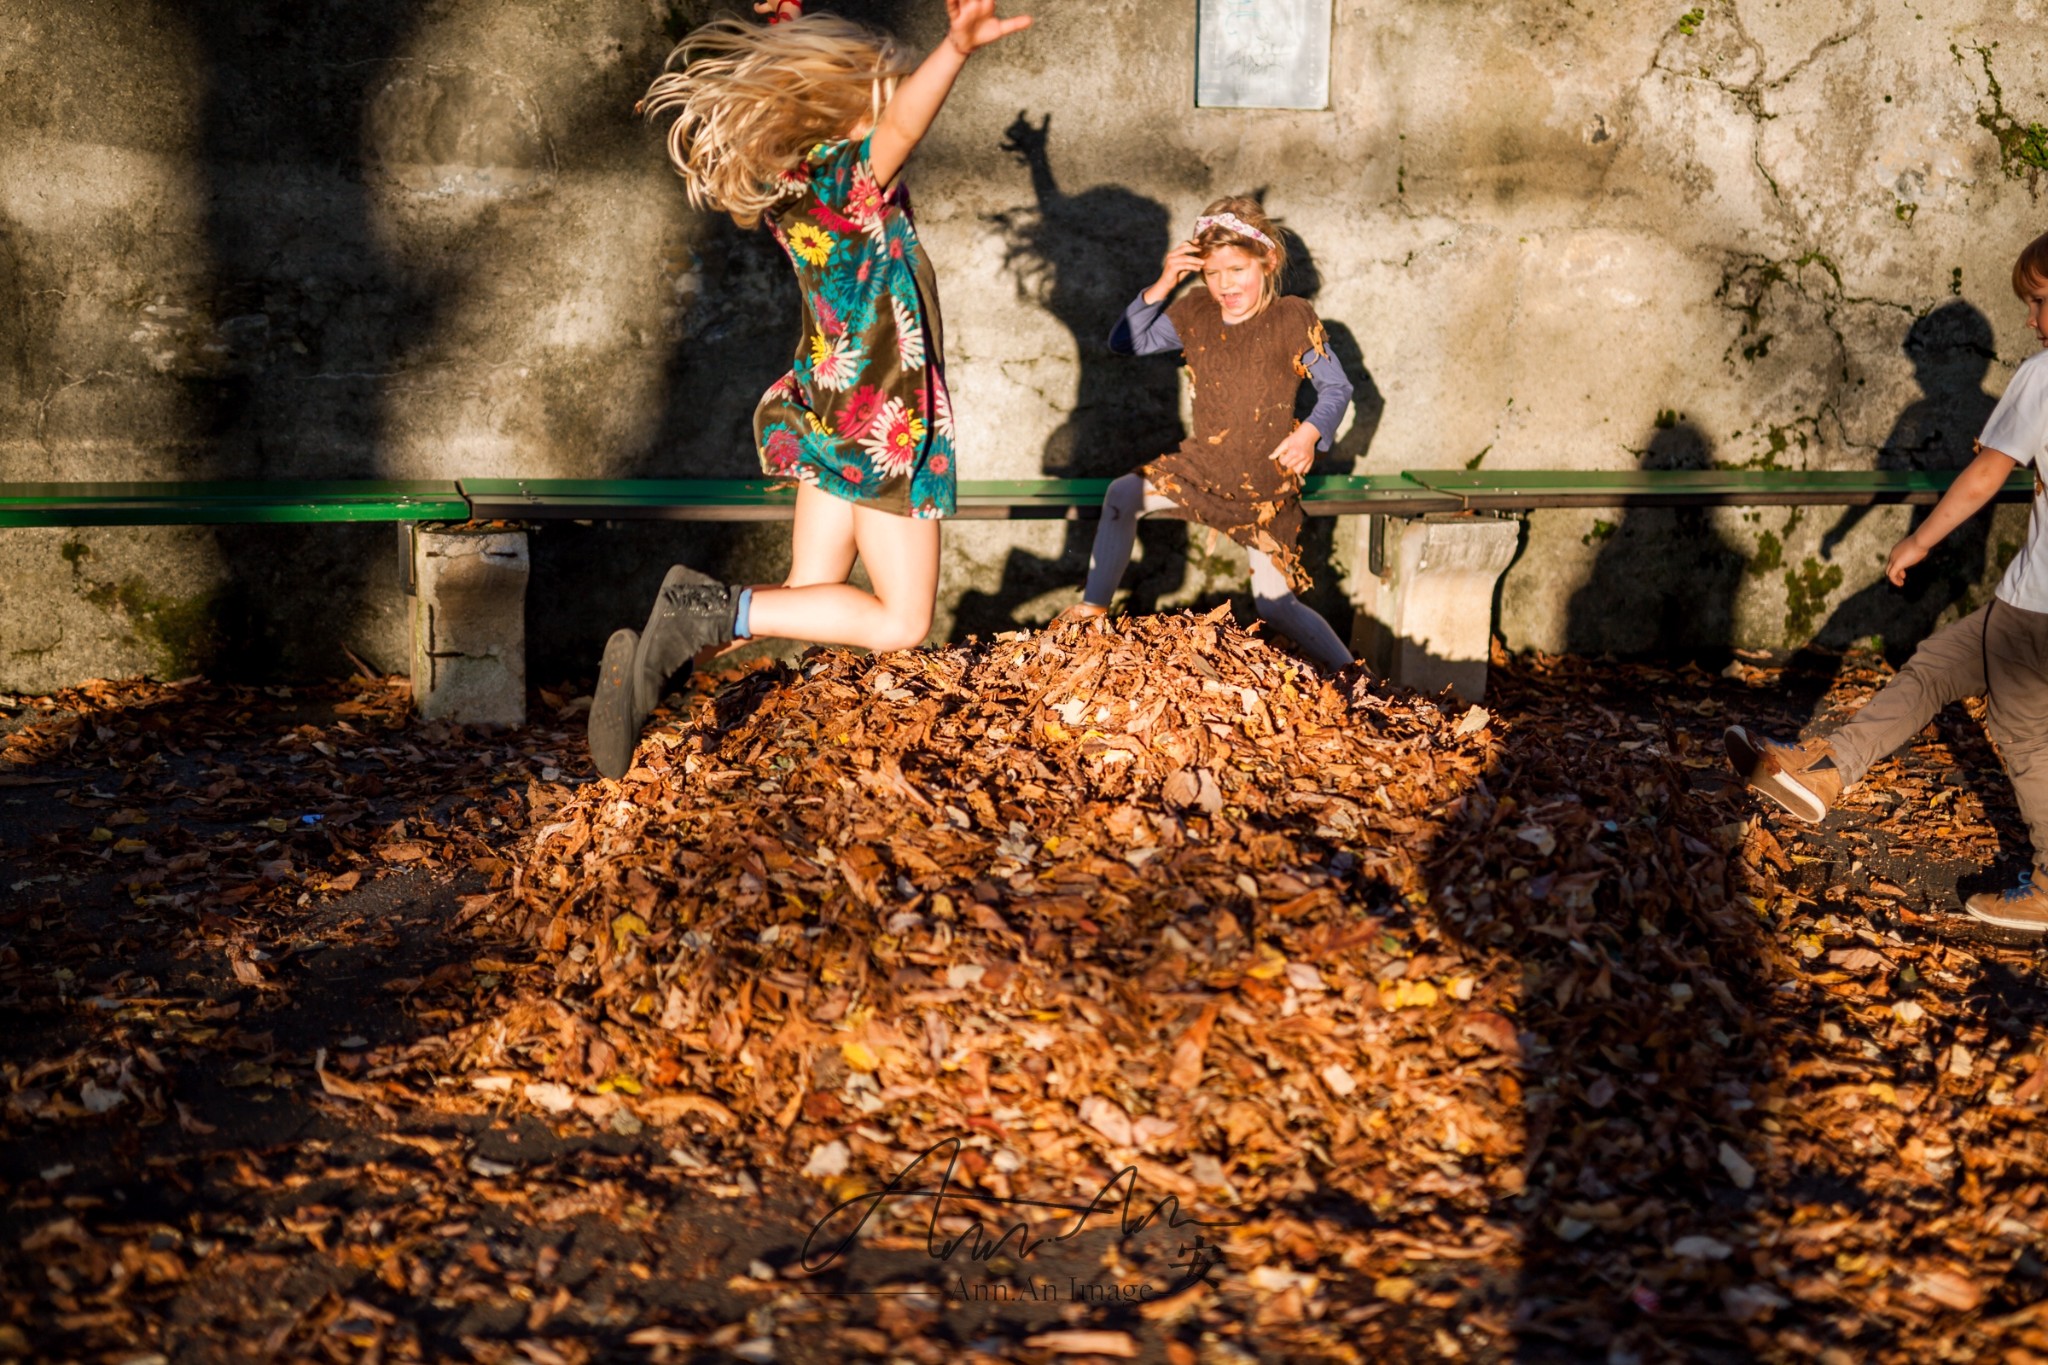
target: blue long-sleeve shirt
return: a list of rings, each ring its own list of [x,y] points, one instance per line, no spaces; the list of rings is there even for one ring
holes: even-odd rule
[[[1155,355],[1180,350],[1183,344],[1167,312],[1167,303],[1149,304],[1142,291],[1127,307],[1109,337],[1111,351],[1126,355]],[[1309,347],[1299,357],[1316,392],[1316,402],[1307,419],[1318,433],[1317,449],[1327,451],[1354,391],[1335,356]]]

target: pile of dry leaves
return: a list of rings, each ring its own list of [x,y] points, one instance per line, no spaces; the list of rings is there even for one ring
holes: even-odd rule
[[[225,951],[266,978],[230,1038],[306,980],[289,948],[314,915],[360,906],[378,887],[460,869],[482,891],[449,916],[436,948],[454,959],[391,986],[414,1028],[339,1054],[286,1044],[281,1023],[260,1064],[341,1128],[245,1157],[206,1228],[194,1285],[252,1285],[291,1268],[279,1350],[583,1362],[626,1347],[664,1360],[2048,1360],[2048,1004],[2034,950],[1960,940],[1948,912],[1959,876],[2013,871],[2018,828],[1979,730],[1952,715],[1880,768],[1817,830],[1767,815],[1722,777],[1721,728],[1737,720],[1783,732],[1858,703],[1885,675],[1864,657],[1725,672],[1501,657],[1484,711],[1358,679],[1326,680],[1217,613],[1018,634],[962,648],[862,657],[815,650],[798,665],[748,673],[651,733],[623,782],[578,785],[559,730],[457,760],[394,709],[351,741],[330,722],[283,731],[268,800],[302,770],[338,810],[365,778],[398,782],[410,802],[271,846],[192,845],[157,829],[152,859],[108,841],[50,856],[135,861],[137,914],[194,917],[186,952]],[[10,1204],[68,1285],[117,1233],[87,1200],[68,1224],[34,1180]],[[90,1339],[184,1341],[196,1290],[147,1289],[149,1246],[123,1280],[131,1324]],[[76,1077],[9,1078],[18,1098],[0,1121],[103,1124]],[[80,797],[143,807],[153,740]],[[9,1270],[12,1302],[90,1316],[83,1292]],[[168,1077],[131,1065],[145,1091],[199,1093],[165,1050]],[[240,794],[195,768],[180,789],[216,806]],[[170,869],[203,847],[205,879]],[[25,992],[34,972],[18,958],[8,980]]]
[[[1321,1318],[1331,1275],[1366,1286],[1356,1308],[1381,1312],[1415,1246],[1501,1244],[1484,1211],[1516,1178],[1515,1027],[1499,1008],[1516,975],[1426,928],[1427,858],[1487,764],[1486,714],[1324,681],[1213,614],[1204,620],[1138,620],[1122,631],[1015,636],[986,647],[866,659],[826,653],[799,674],[768,670],[701,704],[692,726],[659,734],[621,784],[591,787],[538,832],[515,895],[556,984],[476,1033],[462,1059],[477,1078],[564,1108],[571,1095],[624,1092],[642,1117],[694,1116],[755,1171],[802,1170],[842,1197],[884,1181],[941,1138],[966,1138],[955,1184],[1007,1199],[1083,1200],[1128,1165],[1151,1200],[1169,1194],[1229,1227],[1228,1268],[1282,1322]],[[1184,1316],[1214,1291],[1198,1282],[1151,1313]],[[1372,1245],[1342,1236],[1345,1223],[1387,1225]],[[1326,1324],[1331,1342],[1352,1332],[1349,1311]],[[967,1257],[930,1273],[949,1283]]]

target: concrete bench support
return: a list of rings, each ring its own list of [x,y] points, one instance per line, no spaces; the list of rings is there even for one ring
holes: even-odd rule
[[[1514,520],[1469,515],[1429,516],[1414,518],[1360,517],[1354,595],[1357,607],[1352,648],[1358,657],[1396,683],[1431,693],[1448,686],[1464,701],[1478,702],[1486,690],[1496,584],[1519,550],[1522,523]]]
[[[415,594],[412,601],[412,672],[415,706],[422,717],[470,724],[521,725],[526,717],[525,636],[525,596],[530,566],[526,531],[421,524],[409,529]]]

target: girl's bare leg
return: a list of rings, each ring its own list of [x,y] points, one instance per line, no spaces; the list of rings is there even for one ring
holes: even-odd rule
[[[856,557],[852,503],[827,495],[809,484],[798,484],[790,569],[780,587],[792,588],[846,583]],[[736,638],[711,656],[717,659],[753,644],[753,635]],[[749,631],[759,630],[753,619],[749,620]],[[756,601],[765,587],[755,585]]]
[[[791,588],[847,583],[855,560],[854,503],[830,495],[810,484],[798,484],[790,569],[781,586]]]
[[[769,637],[859,646],[878,651],[915,647],[929,634],[939,572],[940,522],[899,516],[836,498],[808,484],[799,487],[791,571],[784,586],[755,588],[748,623],[753,638]],[[865,566],[875,592],[867,593],[845,582],[856,553]]]

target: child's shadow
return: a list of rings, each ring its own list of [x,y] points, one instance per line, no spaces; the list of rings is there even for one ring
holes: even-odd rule
[[[1600,542],[1590,575],[1569,599],[1566,628],[1567,652],[1577,655],[1664,656],[1703,654],[1719,666],[1733,637],[1734,605],[1743,581],[1746,559],[1703,508],[1646,508],[1626,511],[1615,522],[1597,521],[1587,539]],[[1644,470],[1711,469],[1713,447],[1694,424],[1682,420],[1655,428],[1647,447],[1638,453]]]
[[[1959,299],[1932,311],[1912,324],[1903,343],[1921,394],[1902,411],[1875,460],[1877,470],[1959,471],[1973,460],[1973,439],[1987,421],[1997,401],[1982,386],[1996,351],[1992,328],[1980,311]],[[1912,574],[1905,590],[1894,589],[1881,575],[1838,605],[1814,638],[1822,647],[1841,648],[1872,635],[1882,635],[1887,657],[1900,664],[1936,627],[1940,617],[1952,606],[1968,598],[1988,568],[1989,516],[1978,516],[1957,528]],[[1874,509],[1855,506],[1846,510],[1821,539],[1821,556],[1832,560],[1834,550]],[[1932,512],[1931,506],[1914,507],[1908,530],[1917,530]]]
[[[1021,112],[1007,129],[1002,148],[1030,172],[1034,204],[990,216],[1006,240],[1005,262],[1021,298],[1049,311],[1070,332],[1080,367],[1072,409],[1044,443],[1041,468],[1046,478],[1115,478],[1176,447],[1181,439],[1175,359],[1170,356],[1132,357],[1111,353],[1107,340],[1130,297],[1156,277],[1170,242],[1168,211],[1160,203],[1117,186],[1098,186],[1073,194],[1060,187],[1048,154],[1050,114],[1035,124]],[[1068,522],[1060,551],[1050,558],[1020,547],[1010,549],[995,590],[962,593],[955,616],[957,634],[1009,630],[1026,604],[1058,588],[1078,591],[1086,572],[1096,523],[1091,519]],[[1149,519],[1140,524],[1140,552],[1125,580],[1133,611],[1147,612],[1180,587],[1187,571],[1187,523]]]
[[[1972,610],[1990,562],[1991,523],[1988,512],[1959,525],[1909,576],[1906,589],[1894,588],[1881,574],[1840,603],[1816,633],[1811,647],[1799,649],[1784,671],[1786,690],[1807,713],[1815,715],[1840,673],[1844,649],[1872,636],[1881,637],[1888,662],[1901,666],[1952,609]],[[1983,429],[1998,401],[1982,387],[1996,352],[1991,323],[1970,303],[1957,299],[1930,311],[1911,325],[1902,344],[1921,394],[1901,411],[1875,460],[1879,470],[1956,471],[1974,458],[1974,436]],[[1981,728],[1949,707],[1935,722],[1961,759],[1966,751],[1978,761],[1963,761],[1952,781],[1976,797],[1999,836],[2000,852],[1993,866],[1958,883],[1962,895],[2009,886],[2015,874],[2028,866],[2026,846],[2001,767]],[[1853,506],[1822,535],[1820,552],[1826,559],[1874,509]],[[1919,529],[1933,510],[1927,505],[1914,507],[1907,530]]]

